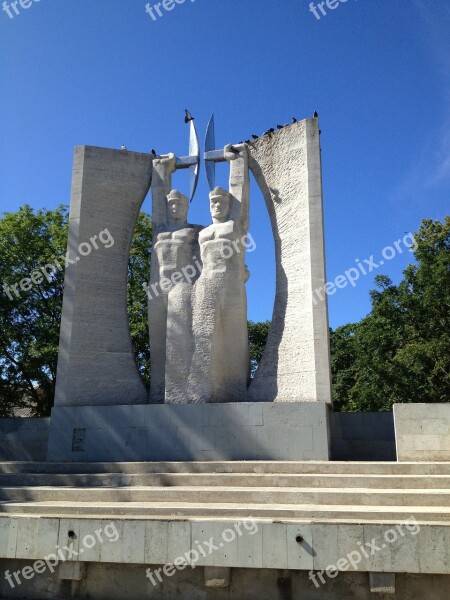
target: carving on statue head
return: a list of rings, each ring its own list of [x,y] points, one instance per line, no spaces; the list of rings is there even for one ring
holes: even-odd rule
[[[210,194],[210,212],[214,224],[223,223],[231,218],[232,198],[230,193],[226,190],[220,187],[215,187]]]
[[[187,217],[189,206],[189,202],[188,197],[176,190],[172,190],[167,196],[167,219],[169,225],[187,225]]]

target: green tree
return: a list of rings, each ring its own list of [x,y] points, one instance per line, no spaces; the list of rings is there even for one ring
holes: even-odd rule
[[[26,204],[16,213],[7,213],[0,221],[0,284],[2,288],[0,298],[0,415],[9,416],[15,407],[35,406],[37,415],[48,415],[52,403],[57,359],[57,346],[63,289],[63,270],[58,270],[40,281],[31,285],[28,279],[33,272],[48,264],[54,264],[56,257],[61,257],[65,252],[67,241],[67,210],[63,207],[50,211],[42,210],[35,212]]]
[[[377,289],[371,292],[372,308],[371,313],[359,323],[338,328],[332,335],[332,357],[333,391],[336,407],[341,410],[390,410],[393,403],[410,402],[447,402],[450,395],[450,216],[444,222],[424,220],[415,237],[416,244],[415,255],[417,264],[409,265],[404,272],[404,278],[397,287],[388,277],[378,276],[375,280]]]
[[[150,273],[152,238],[152,231],[151,216],[141,211],[135,230],[130,253],[128,276],[128,311],[131,337],[138,368],[148,389],[150,385],[150,350],[149,346],[147,296],[141,284],[150,282]]]
[[[48,415],[53,404],[64,279],[64,257],[66,252],[68,225],[68,211],[63,205],[52,211],[44,210],[35,211],[26,204],[15,213],[6,213],[0,221],[0,344],[0,416],[10,416],[16,408],[27,406],[32,408],[36,416]],[[136,230],[131,251],[128,284],[128,296],[131,334],[139,368],[147,384],[149,379],[149,357],[147,327],[147,300],[141,283],[149,280],[151,237],[151,221],[148,215],[141,213]],[[32,273],[37,272],[46,265],[55,265],[59,263],[61,267],[51,272],[47,269],[48,277],[36,278],[37,283],[28,281]]]
[[[348,395],[354,384],[356,377],[356,360],[357,356],[356,341],[356,334],[357,324],[349,324],[338,328],[334,331],[330,330],[331,352],[331,366],[333,378],[333,401],[335,410],[343,410],[348,409]]]
[[[253,377],[259,365],[265,347],[270,326],[270,321],[260,322],[256,323],[249,320],[248,324],[249,344],[250,360],[251,376]]]

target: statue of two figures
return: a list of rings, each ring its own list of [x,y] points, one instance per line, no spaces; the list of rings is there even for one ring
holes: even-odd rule
[[[150,396],[150,403],[180,403],[237,402],[246,400],[249,377],[246,283],[249,275],[245,262],[245,254],[249,221],[249,181],[248,152],[245,145],[225,146],[225,158],[230,166],[230,190],[215,187],[210,194],[211,225],[205,227],[188,223],[189,199],[172,187],[172,176],[176,168],[176,157],[172,154],[155,159],[153,163],[152,194],[153,247],[148,307],[152,374]]]

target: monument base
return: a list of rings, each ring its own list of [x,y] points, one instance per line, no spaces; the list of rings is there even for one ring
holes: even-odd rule
[[[450,461],[450,403],[407,403],[393,405],[397,454],[397,461],[426,462],[445,462]]]
[[[55,407],[52,412],[48,452],[48,460],[56,462],[139,461],[199,461],[234,460],[330,460],[329,409],[327,402],[300,402],[296,403],[249,403],[111,406]]]

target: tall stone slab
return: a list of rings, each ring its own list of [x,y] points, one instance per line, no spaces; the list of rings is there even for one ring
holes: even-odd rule
[[[325,263],[320,140],[318,119],[308,119],[285,128],[271,136],[264,136],[250,146],[250,167],[263,194],[269,213],[275,240],[276,258],[276,294],[273,318],[265,351],[258,371],[249,389],[249,399],[253,401],[294,402],[324,402],[331,404],[329,341],[327,298],[323,291],[326,282]],[[317,290],[321,290],[323,300],[318,299]]]
[[[150,187],[153,157],[150,155],[85,146],[75,148],[69,227],[68,257],[71,263],[66,269],[56,388],[55,407],[143,404],[147,402],[146,392],[135,363],[127,316],[127,266],[133,233],[142,203]],[[109,235],[113,242],[102,243]],[[83,255],[90,245],[92,251],[87,255]]]

